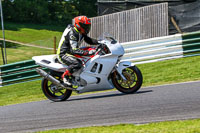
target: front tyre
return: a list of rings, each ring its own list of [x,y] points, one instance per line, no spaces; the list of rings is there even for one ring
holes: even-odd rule
[[[56,102],[61,101],[67,100],[71,95],[72,91],[72,90],[65,89],[57,86],[55,85],[51,82],[45,78],[43,78],[42,82],[41,86],[42,84],[42,90],[44,94],[48,99]],[[61,80],[60,77],[58,77],[54,75],[51,75],[54,77],[58,79],[59,80]]]
[[[134,93],[139,90],[143,82],[143,79],[141,71],[135,66],[130,67],[126,68],[122,71],[123,76],[127,79],[126,80],[122,79],[120,75],[119,75],[117,71],[114,71],[111,76],[111,79],[113,84],[116,88],[118,90],[123,93],[129,94]]]

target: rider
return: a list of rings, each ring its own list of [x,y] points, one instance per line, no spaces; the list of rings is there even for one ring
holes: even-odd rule
[[[64,83],[69,86],[72,86],[71,80],[72,82],[72,76],[71,78],[72,73],[78,70],[82,67],[82,61],[73,55],[87,56],[94,55],[95,51],[96,50],[91,50],[91,51],[79,49],[79,47],[81,43],[83,40],[84,39],[86,43],[96,45],[94,44],[98,44],[98,41],[87,36],[88,32],[89,33],[91,26],[91,21],[88,17],[84,16],[79,16],[74,18],[74,25],[68,25],[63,34],[59,43],[59,46],[57,52],[58,57],[59,55],[59,60],[60,62],[65,64],[69,66],[63,74],[62,77]],[[74,87],[75,88],[78,86]]]

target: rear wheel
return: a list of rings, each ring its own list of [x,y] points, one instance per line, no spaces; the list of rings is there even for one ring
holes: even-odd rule
[[[142,74],[140,70],[135,66],[133,66],[131,67],[125,68],[122,72],[123,76],[127,79],[126,80],[122,79],[122,78],[118,73],[117,71],[114,71],[111,76],[112,83],[113,83],[117,90],[119,90],[121,92],[128,94],[134,93],[139,90],[142,84],[143,80]]]
[[[66,88],[59,87],[55,85],[51,82],[48,80],[44,78],[43,77],[42,84],[42,90],[44,94],[48,99],[56,102],[61,101],[67,100],[71,95],[72,91],[73,90],[64,89]],[[61,78],[54,75],[51,75],[55,78],[59,80],[61,80]]]

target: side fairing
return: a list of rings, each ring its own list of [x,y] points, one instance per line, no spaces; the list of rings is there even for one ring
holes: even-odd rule
[[[83,90],[79,90],[81,94],[81,92],[87,92],[92,91],[105,90],[114,88],[113,86],[108,80],[109,75],[113,69],[113,68],[117,62],[118,58],[117,56],[111,55],[104,55],[99,57],[93,58],[86,64],[86,67],[82,73],[81,73],[80,77],[86,81],[87,81],[87,86],[83,88],[85,89]]]

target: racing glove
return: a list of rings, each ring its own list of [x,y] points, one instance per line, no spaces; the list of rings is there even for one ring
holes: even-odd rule
[[[85,50],[83,54],[85,56],[94,55],[96,51],[94,50],[89,50],[91,51]]]

